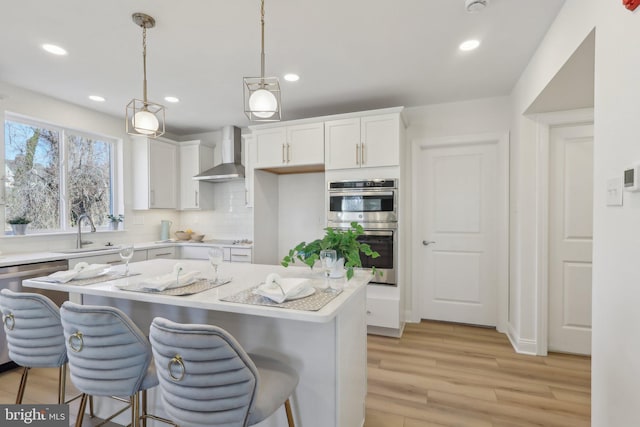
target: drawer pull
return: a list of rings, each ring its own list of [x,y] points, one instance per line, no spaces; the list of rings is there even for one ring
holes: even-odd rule
[[[234,254],[236,253],[232,254],[232,257],[249,257],[249,255],[245,254]]]
[[[367,310],[366,313],[367,315],[371,315],[373,313],[369,310]]]
[[[108,261],[105,263],[110,264],[120,264],[123,262],[120,260],[116,260],[114,261]]]
[[[172,255],[172,253],[157,253],[159,254],[155,254],[154,256],[159,257],[159,256],[163,256]]]

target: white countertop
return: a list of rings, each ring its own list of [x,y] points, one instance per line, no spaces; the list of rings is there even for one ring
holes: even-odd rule
[[[51,261],[77,258],[89,256],[117,253],[119,252],[118,245],[115,245],[107,250],[105,246],[98,246],[85,248],[81,251],[75,253],[75,249],[66,249],[59,252],[52,251],[48,252],[3,253],[0,257],[0,267]],[[208,240],[201,242],[170,240],[172,241],[138,243],[133,246],[137,250],[141,250],[166,247],[197,246],[211,247],[215,246],[245,248],[250,248],[254,245],[247,243],[233,244],[234,240]]]
[[[223,276],[234,278],[230,283],[197,294],[186,296],[172,296],[122,290],[114,285],[139,282],[144,277],[153,277],[171,272],[176,261],[182,263],[187,271],[197,270],[207,274],[210,268],[207,261],[197,260],[176,260],[156,259],[130,264],[130,272],[143,274],[126,278],[122,278],[86,286],[40,282],[32,280],[23,280],[23,286],[91,295],[105,296],[130,300],[195,308],[309,322],[325,323],[330,321],[340,312],[342,305],[358,292],[365,292],[365,286],[371,278],[370,271],[356,271],[352,280],[340,279],[331,279],[337,283],[341,283],[345,286],[342,293],[318,311],[304,311],[274,307],[226,302],[220,299],[257,285],[271,273],[277,273],[284,277],[304,277],[312,279],[314,286],[321,287],[324,280],[319,271],[313,271],[307,267],[291,267],[285,268],[281,266],[224,262],[220,268]],[[124,266],[118,266],[113,269],[123,270]]]

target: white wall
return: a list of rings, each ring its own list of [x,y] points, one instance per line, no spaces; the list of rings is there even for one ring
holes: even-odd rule
[[[304,174],[294,174],[282,175],[278,176],[279,208],[278,222],[279,226],[278,245],[279,260],[301,241],[309,242],[324,236],[323,230],[326,226],[325,199],[325,173],[306,173]]]
[[[592,426],[597,427],[638,425],[640,414],[640,343],[636,336],[640,325],[640,262],[640,193],[625,193],[623,208],[605,207],[605,183],[608,178],[621,176],[622,170],[631,163],[640,161],[640,128],[638,124],[640,113],[640,84],[638,78],[640,59],[637,42],[640,38],[640,8],[631,14],[618,2],[605,2],[597,0],[595,99],[595,144],[594,148],[595,170],[594,180],[593,313],[592,405]]]
[[[512,100],[510,170],[510,221],[510,246],[511,250],[510,269],[510,336],[515,345],[522,351],[536,352],[537,340],[537,314],[539,291],[536,285],[538,262],[543,262],[537,258],[536,236],[537,230],[536,213],[537,147],[537,128],[534,120],[523,115],[592,30],[595,24],[595,0],[570,1],[566,2],[515,87],[511,96]]]

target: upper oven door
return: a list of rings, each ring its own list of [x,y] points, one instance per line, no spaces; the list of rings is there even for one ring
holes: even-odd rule
[[[334,222],[349,222],[353,221],[362,222],[397,222],[396,205],[397,205],[396,194],[395,190],[384,190],[380,191],[372,190],[352,190],[348,191],[329,191],[329,205],[328,220]]]

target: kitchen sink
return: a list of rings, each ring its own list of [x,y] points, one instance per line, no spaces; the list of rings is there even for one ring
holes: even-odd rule
[[[113,251],[119,249],[116,247],[110,246],[112,247],[99,247],[89,248],[91,247],[83,248],[72,249],[58,250],[54,252],[67,254],[76,253],[92,252],[105,251]]]

